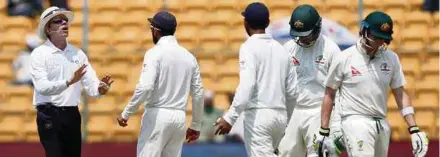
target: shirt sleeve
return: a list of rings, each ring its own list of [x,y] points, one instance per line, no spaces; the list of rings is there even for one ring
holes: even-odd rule
[[[403,71],[402,67],[400,63],[399,59],[395,53],[394,56],[395,64],[393,68],[393,73],[392,78],[390,84],[391,88],[394,89],[404,86],[406,83],[406,82]]]
[[[326,67],[331,67],[331,65],[333,62],[337,62],[338,57],[337,57],[341,52],[340,48],[332,41],[328,41],[332,43],[329,43],[329,51],[328,49],[329,53],[328,60],[326,64],[327,64]],[[329,68],[325,70],[327,70],[328,73]]]
[[[203,117],[204,108],[203,93],[203,86],[201,81],[200,70],[199,66],[195,60],[196,67],[195,65],[194,70],[194,71],[192,75],[191,84],[190,88],[192,96],[192,119],[191,128],[194,130],[200,131],[202,123]]]
[[[83,54],[83,60],[81,65],[86,64],[84,65],[89,65],[86,67],[86,71],[87,71],[81,79],[81,82],[85,90],[89,96],[96,97],[101,97],[101,96],[98,89],[100,82],[99,78],[97,76],[96,72],[92,67],[88,60],[87,56],[81,51],[79,52]]]
[[[324,84],[328,87],[329,87],[336,90],[337,89],[339,88],[343,80],[344,63],[345,63],[343,59],[339,60],[333,60],[333,62],[330,66],[327,76],[327,77]]]
[[[31,77],[34,84],[34,87],[37,92],[43,95],[49,96],[50,95],[56,95],[62,93],[66,88],[67,90],[67,80],[52,81],[48,80],[48,73],[45,64],[46,57],[41,53],[39,52],[35,52],[31,54],[30,64],[31,68],[30,69]]]
[[[240,68],[239,75],[239,84],[236,90],[236,93],[230,108],[223,117],[230,125],[233,125],[242,111],[244,110],[246,106],[249,102],[251,97],[254,92],[254,88],[256,83],[256,60],[255,56],[244,47],[242,46],[239,53],[239,64]]]
[[[158,74],[159,68],[159,61],[157,56],[156,54],[155,56],[153,51],[149,52],[148,51],[144,58],[142,71],[137,85],[133,95],[127,106],[126,106],[121,115],[123,119],[124,119],[128,120],[130,116],[136,112],[141,104],[141,103],[148,102],[151,97],[152,93],[154,89],[156,78]]]

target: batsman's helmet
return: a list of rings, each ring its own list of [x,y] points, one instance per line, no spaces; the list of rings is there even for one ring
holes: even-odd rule
[[[318,12],[313,6],[305,4],[306,5],[301,5],[294,9],[294,10],[291,16],[289,24],[290,26],[290,35],[293,39],[297,39],[301,37],[306,37],[310,35],[314,36],[313,37],[313,41],[314,41],[318,38],[321,31],[321,23],[322,19]],[[299,40],[295,40],[299,45],[303,46],[297,41]]]
[[[366,16],[368,17],[366,17],[362,22],[362,26],[360,32],[360,36],[365,36],[366,30],[370,31],[373,36],[384,39],[387,44],[391,44],[390,43],[392,39],[393,29],[393,22],[390,16],[383,12],[379,11],[375,11]]]

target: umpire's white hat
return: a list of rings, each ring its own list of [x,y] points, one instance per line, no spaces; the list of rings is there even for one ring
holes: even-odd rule
[[[65,10],[66,9],[61,9],[55,6],[51,6],[53,7],[48,8],[41,14],[40,18],[40,22],[38,26],[38,33],[39,37],[43,39],[47,39],[46,33],[45,32],[45,28],[48,22],[54,17],[61,14],[65,15],[68,19],[68,20],[69,25],[73,20],[74,17],[73,12]]]

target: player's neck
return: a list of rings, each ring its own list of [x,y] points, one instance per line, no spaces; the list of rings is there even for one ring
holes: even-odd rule
[[[254,35],[255,34],[265,34],[265,30],[263,29],[260,29],[256,30],[250,30],[250,36]]]
[[[368,46],[364,44],[362,44],[362,47],[367,55],[371,57],[375,55],[375,52],[377,52],[377,48],[376,50],[371,47]]]
[[[49,39],[55,47],[56,47],[61,50],[64,50],[67,46],[67,41],[64,37],[64,39]]]

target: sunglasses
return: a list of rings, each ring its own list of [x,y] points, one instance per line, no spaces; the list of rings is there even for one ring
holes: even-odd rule
[[[64,21],[68,22],[68,19],[66,18],[55,18],[50,22],[56,24],[60,24]]]

